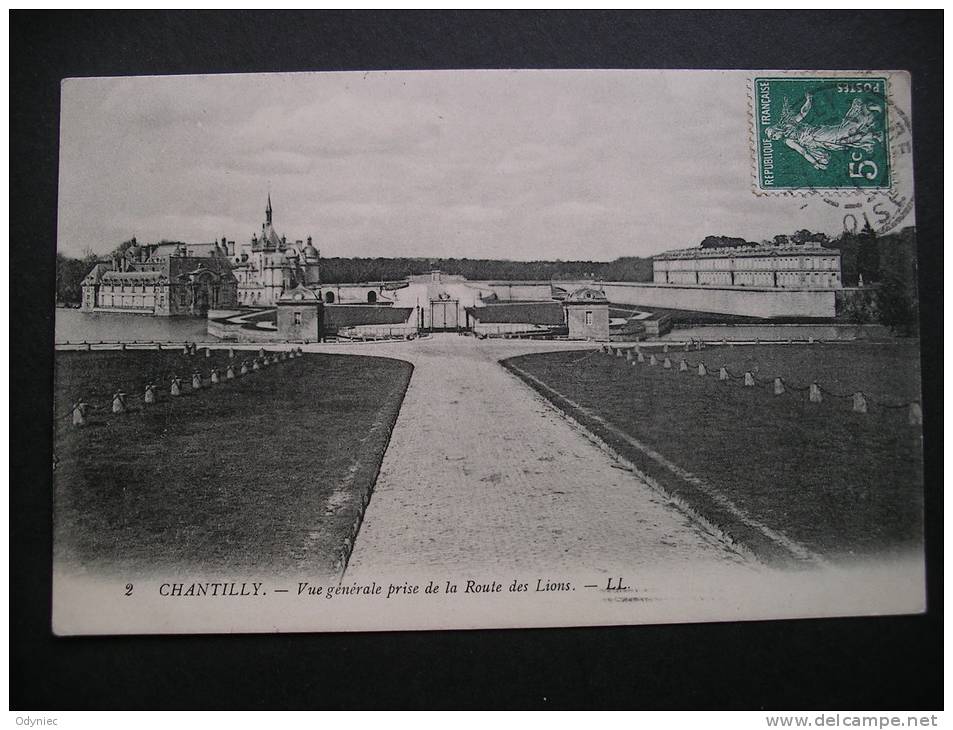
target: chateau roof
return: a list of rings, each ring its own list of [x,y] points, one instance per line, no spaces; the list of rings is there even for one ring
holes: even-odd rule
[[[276,232],[272,224],[269,222],[263,225],[262,233],[258,240],[266,247],[270,247],[279,248],[283,245],[280,237]]]
[[[411,307],[398,307],[367,304],[343,304],[339,305],[326,305],[324,309],[325,324],[332,331],[346,327],[364,325],[398,325],[407,323],[415,309]]]
[[[299,284],[298,286],[283,293],[278,300],[278,304],[300,304],[321,302],[321,297],[320,292],[306,287]]]
[[[693,259],[704,258],[742,257],[767,257],[801,255],[806,254],[815,255],[819,254],[838,256],[842,254],[839,249],[826,248],[815,242],[806,244],[770,245],[763,245],[711,248],[695,247],[668,251],[652,256],[653,260]]]
[[[608,301],[606,295],[601,291],[593,288],[583,287],[572,292],[565,300],[568,303],[604,303]]]
[[[563,323],[563,305],[557,302],[526,302],[524,303],[510,303],[492,304],[476,307],[468,307],[467,312],[475,319],[484,324],[506,324],[510,323],[523,324],[530,323],[544,325],[558,325]]]
[[[102,281],[156,281],[166,277],[162,272],[156,271],[139,271],[135,270],[121,271],[110,270],[103,273],[101,277]]]
[[[179,255],[179,250],[184,249],[186,257],[208,257],[216,255],[223,255],[222,250],[217,242],[205,243],[189,243],[179,242],[163,241],[156,244],[149,246],[151,258],[163,258],[167,256]]]
[[[110,270],[110,264],[106,263],[96,263],[83,279],[82,284],[87,285],[99,284],[101,281],[104,274],[105,273]]]

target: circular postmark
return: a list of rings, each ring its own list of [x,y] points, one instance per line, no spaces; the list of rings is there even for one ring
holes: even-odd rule
[[[851,191],[852,199],[820,193],[821,200],[826,204],[843,212],[842,223],[844,232],[850,234],[857,233],[868,225],[878,236],[899,228],[914,208],[913,186],[908,186],[908,192],[902,193],[897,178],[898,161],[905,155],[912,155],[913,145],[913,134],[909,116],[887,96],[885,106],[893,119],[888,121],[888,153],[891,159],[892,177],[890,189],[864,190],[858,187]]]

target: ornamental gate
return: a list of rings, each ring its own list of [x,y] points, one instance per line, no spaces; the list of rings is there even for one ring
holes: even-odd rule
[[[430,318],[429,329],[432,331],[457,331],[461,328],[459,306],[458,300],[446,299],[437,299],[430,302]]]

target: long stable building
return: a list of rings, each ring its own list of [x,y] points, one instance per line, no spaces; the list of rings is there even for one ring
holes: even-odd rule
[[[800,245],[758,245],[723,248],[693,248],[669,251],[653,257],[654,284],[795,289],[841,289],[841,254],[839,250],[825,248],[815,243]]]

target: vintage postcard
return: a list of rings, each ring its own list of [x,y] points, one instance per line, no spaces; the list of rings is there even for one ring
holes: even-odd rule
[[[55,338],[53,631],[59,634],[336,631],[604,625],[915,613],[925,610],[922,422],[910,75],[901,70],[408,71],[66,79],[62,88]]]

